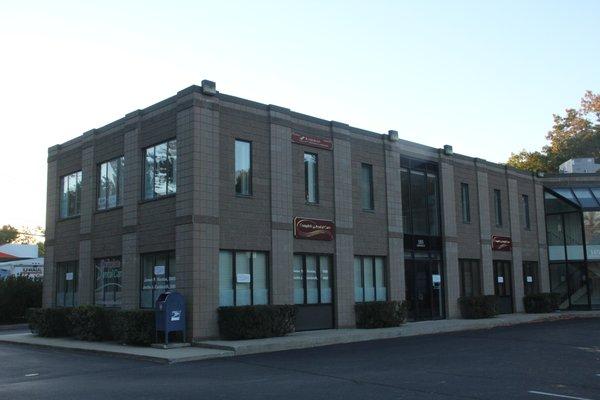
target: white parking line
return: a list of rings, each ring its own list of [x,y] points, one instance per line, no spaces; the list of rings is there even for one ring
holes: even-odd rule
[[[533,391],[529,390],[528,393],[540,395],[547,396],[562,398],[578,400],[591,400],[593,399],[578,397],[565,395],[550,393],[538,391]]]
[[[25,377],[32,377],[37,376],[40,374],[38,373],[29,373],[31,374],[26,374]]]

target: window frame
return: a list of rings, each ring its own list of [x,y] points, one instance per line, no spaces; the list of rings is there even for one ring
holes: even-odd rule
[[[253,142],[245,139],[235,138],[234,141],[234,188],[236,196],[243,197],[251,197],[253,194]],[[238,192],[237,178],[237,174],[236,161],[237,163],[236,152],[237,142],[246,143],[248,144],[249,150],[248,161],[249,159],[248,178],[248,193]]]
[[[72,260],[68,261],[58,262],[55,264],[56,276],[61,276],[64,271],[64,279],[56,279],[55,286],[55,297],[54,295],[55,306],[61,308],[75,307],[77,303],[78,275],[78,270],[79,264],[78,260]],[[72,291],[66,290],[67,286],[66,273],[73,272]],[[61,281],[65,283],[65,290],[63,294],[62,304],[59,304],[58,297],[59,299],[59,286]],[[71,304],[66,306],[67,295],[71,296]]]
[[[333,258],[332,254],[300,252],[293,253],[293,257],[298,256],[302,257],[302,271],[303,299],[303,303],[297,303],[294,301],[293,305],[303,306],[333,305],[335,301],[334,298],[334,272]],[[316,260],[317,283],[318,301],[315,303],[308,303],[308,289],[307,278],[306,257],[308,256],[314,256]],[[322,278],[321,257],[329,257],[329,265],[328,278],[330,283],[331,297],[331,301],[324,303],[322,301],[322,283],[321,285]],[[293,269],[293,262],[291,268]],[[294,285],[293,286],[293,290],[295,290]]]
[[[482,269],[481,260],[478,259],[462,258],[457,261],[459,261],[460,294],[462,298],[463,297],[477,296],[483,294],[483,273]],[[465,271],[468,267],[471,278],[471,294],[467,296],[465,277]],[[475,287],[474,288],[473,282],[477,282],[477,291]],[[473,272],[476,271],[476,274]]]
[[[531,230],[530,208],[529,196],[526,194],[522,194],[522,200],[524,219],[524,224],[523,228],[526,230]]]
[[[170,263],[172,253],[174,259],[176,255],[175,250],[167,250],[163,251],[159,251],[143,253],[139,254],[140,279],[139,296],[139,309],[153,309],[155,300],[155,291],[160,290],[165,291],[173,289],[176,289],[177,282],[171,287],[171,266]],[[168,288],[162,289],[156,289],[156,276],[154,270],[155,265],[156,267],[156,258],[160,255],[166,256],[165,275],[167,278]],[[154,267],[153,265],[152,275],[153,285],[152,289],[143,289],[144,277],[144,256],[154,256]],[[152,291],[152,305],[149,307],[142,305],[142,291]],[[175,273],[177,269],[177,265],[175,265]],[[174,274],[173,277],[177,278]]]
[[[304,152],[303,155],[304,172],[305,186],[305,200],[306,204],[314,205],[319,204],[319,171],[318,173],[319,165],[319,158],[317,153],[311,152]],[[309,181],[309,171],[308,164],[306,158],[307,155],[314,156],[314,189],[314,194],[315,200],[310,202],[309,198],[309,188],[310,190]]]
[[[123,203],[124,182],[124,178],[123,174],[125,166],[124,161],[124,156],[123,155],[101,162],[97,164],[97,169],[96,200],[96,211],[106,211],[122,207]],[[108,206],[109,202],[108,199],[109,195],[107,190],[105,197],[105,207],[101,208],[99,204],[101,188],[102,170],[102,165],[110,163],[119,160],[120,160],[119,168],[117,172],[116,199],[116,205],[111,207]]]
[[[388,277],[387,268],[386,257],[382,256],[355,255],[353,260],[360,259],[360,268],[361,272],[360,276],[362,293],[362,300],[357,300],[355,295],[355,303],[361,303],[383,301],[387,301],[389,298]],[[373,279],[373,286],[374,300],[365,300],[365,292],[366,288],[364,280],[365,262],[365,258],[371,258],[373,261],[373,267],[372,271]],[[385,300],[378,300],[377,289],[377,276],[376,259],[382,259],[383,271],[383,277],[384,281],[382,286],[386,288]],[[356,282],[357,276],[354,277],[355,283],[354,288],[356,288]]]
[[[177,192],[177,167],[179,156],[177,149],[177,137],[173,137],[146,147],[142,149],[142,177],[141,175],[142,183],[142,199],[144,202],[156,200],[175,196]],[[156,150],[154,150],[154,159],[152,171],[153,171],[152,188],[153,197],[147,198],[146,195],[146,176],[147,154],[148,149],[155,148],[163,144],[166,144],[166,157],[169,158],[169,143],[175,142],[176,156],[173,166],[173,176],[175,184],[175,191],[169,193],[169,181],[165,180],[165,194],[159,195],[155,192],[156,184],[155,186],[157,168],[156,167]]]
[[[224,252],[229,252],[232,257],[232,278],[233,306],[238,306],[237,301],[237,290],[236,286],[237,282],[237,253],[261,253],[265,255],[265,281],[268,293],[266,306],[267,305],[271,304],[270,270],[269,252],[263,251],[233,249],[219,249],[219,253]],[[250,280],[250,305],[255,305],[254,298],[254,258],[252,255],[249,259],[249,267],[251,279]],[[219,263],[219,275],[220,273],[220,261]],[[219,307],[221,305],[219,300]],[[219,286],[219,292],[220,290],[220,284]]]
[[[101,307],[108,308],[122,308],[123,298],[122,282],[123,276],[123,271],[122,256],[111,256],[109,257],[102,257],[93,259],[94,265],[94,295],[93,304]],[[96,297],[96,293],[98,281],[96,274],[98,271],[96,267],[98,262],[104,260],[114,260],[119,259],[120,278],[119,276],[120,286],[120,291],[113,291],[113,305],[107,306],[106,304],[102,304],[98,303]],[[102,290],[103,303],[107,302],[106,301],[106,290]],[[117,293],[121,292],[119,302],[117,305]]]
[[[493,189],[494,206],[495,214],[495,226],[497,227],[501,227],[503,226],[502,205],[502,197],[501,190],[499,189]]]
[[[374,178],[373,165],[371,164],[362,162],[361,165],[360,181],[361,195],[361,207],[363,211],[375,211],[374,192]],[[363,178],[363,174],[366,168],[369,172],[369,184],[366,189]],[[364,202],[364,194],[365,189],[369,191],[369,200],[370,204],[366,208]]]
[[[471,223],[470,196],[470,188],[468,183],[461,182],[461,198],[462,220],[463,223]]]
[[[60,177],[60,184],[59,207],[59,219],[65,219],[79,217],[81,214],[81,195],[82,183],[83,179],[82,170],[78,170],[73,172],[66,174]],[[65,179],[67,179],[67,189],[69,185],[69,181],[74,174],[75,176],[76,184],[75,197],[75,201],[76,211],[73,215],[69,213],[70,205],[68,191],[67,193],[66,202],[64,206],[67,210],[63,209],[63,196],[65,185]]]

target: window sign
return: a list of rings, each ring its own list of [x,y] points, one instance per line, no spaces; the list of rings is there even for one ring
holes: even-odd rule
[[[154,274],[157,275],[164,275],[165,273],[165,266],[163,265],[158,265],[154,266]]]
[[[441,275],[437,274],[433,274],[432,277],[432,282],[435,283],[440,283],[441,281]]]
[[[119,256],[114,258],[95,259],[95,279],[94,304],[106,307],[117,307],[121,305],[121,294],[122,288],[121,281],[122,277],[121,260]]]
[[[228,306],[269,304],[268,273],[268,254],[264,252],[240,251],[228,251],[222,250],[219,254],[219,306]]]
[[[238,273],[237,276],[237,283],[250,283],[251,281],[251,276],[250,274]]]
[[[531,276],[527,276],[526,279],[528,283],[532,283],[533,281],[533,277]]]
[[[497,282],[500,283],[504,283],[504,277],[502,276],[498,276],[497,278]]]
[[[176,275],[175,271],[176,265],[175,254],[174,250],[169,252],[164,252],[141,254],[141,277],[140,308],[153,308],[157,299],[164,291],[176,288]]]
[[[65,280],[70,281],[74,280],[73,279],[73,275],[74,276],[73,272],[69,272],[65,274]]]

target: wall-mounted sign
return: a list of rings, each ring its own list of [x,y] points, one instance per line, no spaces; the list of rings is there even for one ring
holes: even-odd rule
[[[333,144],[332,140],[314,136],[310,136],[297,133],[292,133],[292,142],[295,143],[309,146],[323,149],[330,150],[333,148]]]
[[[512,249],[512,241],[510,237],[496,236],[492,236],[492,242],[491,240],[492,250],[497,251],[511,251]]]
[[[334,225],[333,221],[299,217],[295,217],[293,221],[294,225],[294,237],[300,239],[305,239],[329,241],[333,240],[334,236]]]

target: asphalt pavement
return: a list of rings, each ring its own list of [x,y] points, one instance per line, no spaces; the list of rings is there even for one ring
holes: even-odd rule
[[[539,399],[580,399],[600,400],[600,319],[583,319],[529,324],[475,331],[384,340],[168,365],[107,356],[0,343],[0,399],[103,399],[278,399]]]

